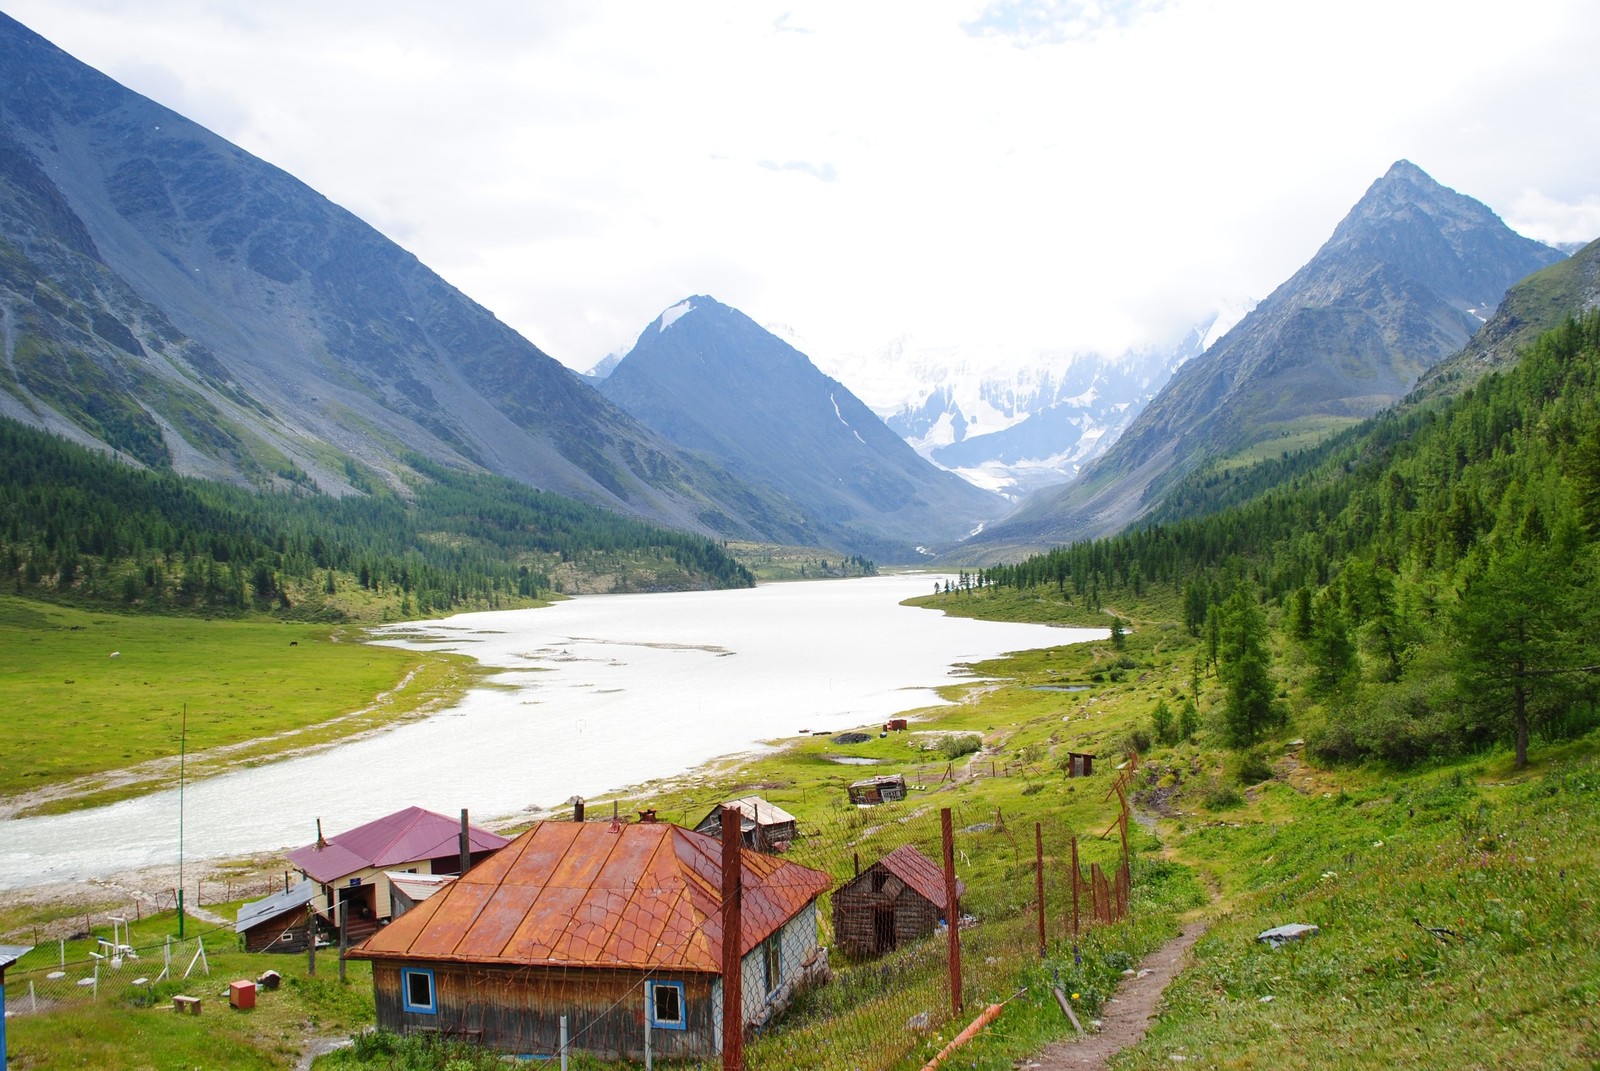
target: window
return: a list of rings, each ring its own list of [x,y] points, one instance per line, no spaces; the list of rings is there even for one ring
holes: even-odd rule
[[[402,1005],[405,1011],[426,1014],[437,1014],[437,1005],[433,971],[427,969],[405,968],[401,970]]]
[[[765,991],[769,995],[778,988],[782,980],[781,963],[782,942],[781,944],[782,930],[763,943],[762,948]]]
[[[683,1030],[687,1027],[684,1000],[684,988],[681,982],[647,982],[648,1011],[651,1025],[655,1027]]]

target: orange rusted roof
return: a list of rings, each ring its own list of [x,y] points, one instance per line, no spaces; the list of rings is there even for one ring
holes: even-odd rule
[[[940,910],[946,910],[946,894],[943,868],[911,845],[907,844],[894,849],[877,863],[899,878],[916,892]],[[958,898],[965,895],[966,884],[958,878],[956,884]],[[858,877],[847,884],[853,885],[862,878]],[[864,871],[861,877],[865,877],[868,871]]]
[[[360,958],[426,960],[513,965],[559,965],[721,972],[721,844],[715,839],[668,823],[650,822],[614,826],[610,823],[543,822],[535,826],[443,890],[378,931],[349,953]],[[746,849],[742,853],[742,956],[767,938],[831,885],[830,875]]]

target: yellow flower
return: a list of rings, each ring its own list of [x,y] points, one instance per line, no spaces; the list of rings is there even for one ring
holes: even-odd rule
[[[1080,997],[1080,993],[1075,992],[1071,995],[1073,1000],[1078,1000]]]

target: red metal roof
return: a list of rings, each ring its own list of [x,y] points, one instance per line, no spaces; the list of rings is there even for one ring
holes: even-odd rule
[[[394,867],[404,863],[459,855],[460,820],[412,806],[327,839],[324,845],[311,844],[288,853],[288,861],[319,883],[330,883],[362,869]],[[468,825],[470,852],[492,851],[511,843],[508,838]]]
[[[712,838],[669,823],[647,822],[614,827],[609,823],[544,822],[535,826],[443,890],[374,934],[349,954],[372,959],[391,958],[515,965],[555,965],[721,972],[721,844]],[[742,956],[775,932],[832,884],[828,874],[753,851],[742,850]]]
[[[910,887],[941,910],[946,910],[946,894],[943,869],[912,845],[907,844],[898,847],[880,860],[881,865],[903,881]],[[965,894],[965,883],[957,879],[957,898]]]

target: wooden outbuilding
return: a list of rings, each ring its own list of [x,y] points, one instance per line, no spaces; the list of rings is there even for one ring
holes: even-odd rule
[[[460,874],[462,821],[418,807],[409,807],[339,834],[289,852],[287,860],[318,888],[311,905],[327,925],[334,929],[347,917],[351,941],[359,939],[393,917],[393,897],[386,871],[403,871],[421,874]],[[470,867],[510,843],[509,839],[470,825],[466,827]]]
[[[903,845],[867,868],[833,893],[833,922],[836,947],[850,957],[862,958],[877,956],[933,933],[941,921],[948,921],[944,875],[940,867],[911,845]],[[956,884],[958,904],[966,885],[958,879]]]
[[[848,796],[851,803],[859,805],[872,805],[905,799],[907,794],[907,786],[903,775],[879,775],[852,783],[848,788]]]
[[[311,931],[307,908],[317,890],[316,884],[308,881],[300,881],[284,890],[257,901],[241,906],[236,917],[236,933],[243,937],[248,952],[302,952],[307,949]]]
[[[1093,762],[1095,755],[1088,753],[1081,753],[1068,751],[1068,760],[1065,766],[1068,778],[1086,777],[1093,775]]]
[[[780,850],[797,836],[798,828],[795,816],[758,796],[749,796],[717,804],[693,829],[698,832],[720,839],[722,815],[726,809],[739,812],[742,844],[760,851]]]
[[[467,1037],[507,1053],[548,1056],[558,1051],[565,1017],[569,1050],[639,1061],[648,1047],[656,1059],[705,1059],[719,1052],[722,969],[722,844],[707,836],[667,822],[611,823],[542,822],[349,952],[372,962],[378,1026],[399,1033],[430,1031]],[[745,1024],[767,1022],[808,978],[826,971],[826,954],[818,945],[816,901],[831,884],[830,875],[747,849],[741,849],[741,983]]]

